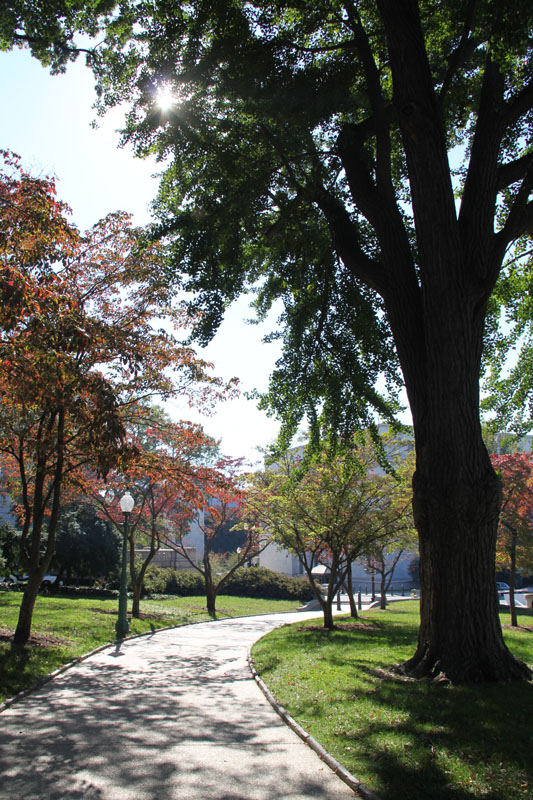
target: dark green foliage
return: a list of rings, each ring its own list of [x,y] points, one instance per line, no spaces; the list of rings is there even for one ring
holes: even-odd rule
[[[4,523],[0,525],[0,555],[4,562],[2,570],[6,573],[13,573],[17,574],[23,570],[20,548],[20,542],[21,536],[20,532],[9,523]]]
[[[118,568],[119,558],[120,536],[109,521],[101,519],[94,508],[85,504],[69,506],[62,510],[58,525],[53,566],[57,571],[69,577],[82,577],[91,576],[95,578],[105,577]]]
[[[275,572],[263,567],[239,568],[224,586],[224,594],[249,597],[260,597],[276,599],[292,599],[304,602],[312,599],[314,595],[309,582],[304,578],[291,577]]]
[[[81,32],[91,35],[96,33],[99,21],[115,7],[115,0],[98,0],[88,3],[83,0],[20,0],[0,3],[0,50],[10,49],[14,46],[28,46],[34,56],[40,60],[43,65],[49,65],[53,72],[63,72],[68,61],[75,59],[80,52],[86,52],[90,62],[90,52],[79,48],[73,41],[74,34]]]
[[[229,519],[221,526],[213,540],[211,547],[211,552],[219,554],[235,553],[238,548],[245,545],[247,538],[247,533],[243,530],[231,530],[233,526],[237,524],[238,520],[236,517]]]
[[[233,575],[224,586],[224,593],[233,596],[296,600],[304,602],[313,598],[313,593],[309,584],[304,578],[294,578],[260,567],[238,568]],[[182,596],[191,596],[202,594],[205,590],[203,579],[196,571],[179,571],[168,569],[162,569],[150,566],[147,571],[144,586],[146,593],[171,594]]]

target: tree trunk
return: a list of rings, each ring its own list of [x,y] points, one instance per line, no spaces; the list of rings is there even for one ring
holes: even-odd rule
[[[386,610],[387,606],[386,595],[386,582],[385,565],[383,562],[382,566],[382,570],[380,572],[380,609]]]
[[[140,600],[142,589],[142,584],[140,580],[135,580],[132,587],[132,607],[131,614],[132,618],[138,619],[140,616]]]
[[[215,587],[211,579],[208,580],[206,576],[205,584],[206,596],[206,607],[208,612],[211,617],[216,618],[216,596],[217,596]]]
[[[213,580],[209,551],[207,544],[203,544],[205,548],[203,560],[204,566],[203,576],[204,575],[206,598],[206,607],[209,614],[212,618],[216,618],[216,606],[217,588]]]
[[[19,645],[25,645],[29,639],[31,634],[32,620],[34,607],[41,583],[42,577],[41,573],[30,575],[28,582],[24,590],[20,607],[17,625],[13,639],[14,644]]]
[[[351,564],[350,564],[347,571],[347,582],[346,589],[349,600],[350,609],[350,613],[351,617],[357,619],[359,616],[353,590],[353,585]]]
[[[464,389],[467,380],[465,375],[461,384],[433,393],[434,411],[426,422],[415,426],[417,466],[413,482],[414,495],[413,506],[420,547],[421,621],[417,652],[403,667],[403,672],[416,677],[447,678],[453,682],[466,683],[527,678],[530,673],[526,666],[512,656],[504,642],[499,618],[495,576],[495,546],[501,495],[499,483],[482,440],[478,417],[476,373],[474,383],[476,389],[470,402]],[[450,388],[454,393],[453,403],[449,396]]]
[[[328,596],[323,598],[321,603],[322,607],[323,615],[323,627],[331,631],[334,627],[333,608],[333,597]]]
[[[516,542],[517,536],[516,529],[511,531],[510,565],[510,575],[509,584],[510,588],[509,593],[510,607],[511,625],[516,628],[517,625],[517,614],[515,600],[515,581],[516,559]]]

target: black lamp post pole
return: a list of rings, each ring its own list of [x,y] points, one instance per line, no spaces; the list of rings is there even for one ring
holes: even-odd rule
[[[115,627],[117,639],[122,639],[129,633],[129,625],[127,617],[127,560],[128,538],[128,522],[129,512],[124,512],[123,538],[121,576],[119,596],[118,618]]]

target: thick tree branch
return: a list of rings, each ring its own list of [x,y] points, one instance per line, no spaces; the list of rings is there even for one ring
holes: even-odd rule
[[[381,264],[371,259],[363,250],[360,245],[357,229],[346,209],[342,204],[322,186],[310,188],[310,198],[322,212],[330,228],[335,249],[342,261],[354,276],[381,294],[384,288],[384,274]]]
[[[427,54],[417,0],[377,0],[378,9],[385,29],[393,82],[393,100],[399,122],[403,145],[405,152],[410,183],[413,211],[416,226],[421,269],[432,268],[433,278],[444,283],[453,280],[453,260],[446,257],[447,251],[456,250],[457,234],[455,203],[448,158],[445,132]]]
[[[504,122],[506,126],[512,125],[533,108],[533,80],[516,95],[506,105],[504,117]]]
[[[476,8],[478,4],[478,0],[470,0],[465,15],[465,19],[461,36],[458,46],[453,50],[448,59],[448,64],[446,72],[443,78],[441,88],[439,94],[439,102],[442,105],[455,76],[460,68],[475,49],[477,42],[469,37],[472,31]]]
[[[533,202],[529,201],[533,190],[533,162],[532,162],[518,192],[503,229],[495,236],[496,246],[498,252],[502,258],[505,251],[510,243],[531,229],[533,225]]]
[[[367,91],[372,110],[376,140],[376,182],[381,190],[392,191],[391,170],[391,150],[390,135],[387,110],[381,87],[380,75],[376,65],[368,37],[364,28],[359,14],[353,3],[345,1],[344,5],[354,37],[365,75]]]
[[[472,276],[478,282],[488,280],[491,289],[494,278],[492,266],[488,261],[480,261],[479,254],[488,253],[488,245],[492,239],[497,192],[498,172],[498,159],[504,127],[502,123],[502,110],[504,87],[504,80],[497,63],[493,61],[489,52],[486,61],[476,123],[476,129],[461,204],[459,219],[464,254]]]
[[[533,153],[528,153],[513,161],[500,165],[498,169],[497,180],[497,187],[500,191],[512,184],[524,178],[528,170],[533,163]]]

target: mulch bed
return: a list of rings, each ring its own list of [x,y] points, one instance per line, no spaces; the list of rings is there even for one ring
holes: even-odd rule
[[[519,625],[515,627],[514,627],[509,624],[505,624],[502,626],[504,629],[513,630],[518,630],[530,632],[533,632],[533,625]]]
[[[31,636],[26,644],[32,646],[39,646],[48,647],[69,645],[71,644],[70,640],[58,637],[51,634],[32,632]],[[4,628],[0,628],[0,641],[5,642],[12,643],[14,632],[15,631]]]
[[[335,624],[332,630],[337,631],[355,631],[353,630],[362,631],[368,631],[375,630],[380,627],[374,623],[366,622],[359,622],[355,621],[352,623],[343,623]],[[323,632],[329,630],[323,626],[303,626],[296,629],[299,631],[306,631]]]

